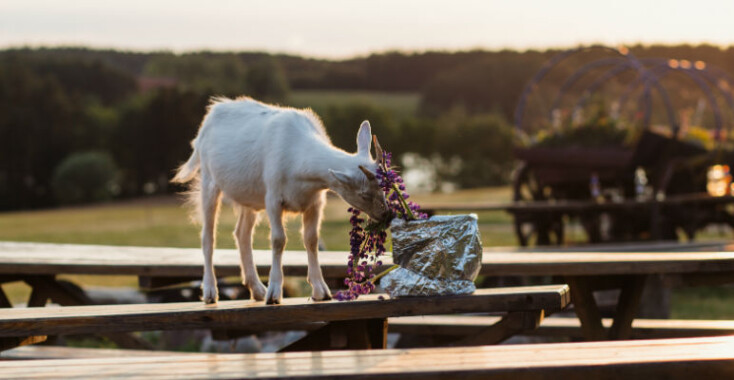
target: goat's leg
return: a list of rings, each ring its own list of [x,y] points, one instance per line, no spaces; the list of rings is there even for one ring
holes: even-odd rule
[[[283,276],[282,261],[282,256],[284,248],[286,244],[286,236],[283,221],[283,209],[278,199],[271,196],[266,196],[266,211],[268,215],[271,232],[272,262],[269,277],[267,291],[265,298],[267,304],[279,304],[282,299]]]
[[[202,283],[202,298],[205,303],[210,304],[218,302],[218,295],[217,282],[213,266],[213,253],[216,237],[216,223],[220,202],[221,192],[212,181],[208,180],[202,174],[201,193],[202,227],[201,241],[204,258],[204,271]]]
[[[302,234],[304,243],[308,257],[308,269],[307,280],[312,288],[312,299],[316,301],[328,300],[331,299],[331,293],[324,279],[318,260],[318,248],[319,232],[324,204],[326,203],[322,196],[318,198],[320,199],[304,212],[302,216]]]
[[[259,278],[254,262],[252,248],[252,236],[254,228],[257,223],[257,214],[254,210],[245,207],[241,207],[234,233],[241,259],[241,276],[244,284],[249,290],[251,294],[251,298],[260,301],[264,300],[267,290]]]

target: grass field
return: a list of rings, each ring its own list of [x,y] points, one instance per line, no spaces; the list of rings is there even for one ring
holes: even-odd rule
[[[92,206],[21,212],[0,213],[0,240],[88,244],[151,246],[169,247],[199,247],[199,228],[189,220],[188,212],[176,197],[157,197]],[[678,318],[734,319],[734,288],[688,288],[674,291],[672,316]],[[329,198],[321,231],[322,239],[328,250],[347,250],[349,229],[347,205],[336,196]],[[478,202],[501,202],[510,200],[510,188],[486,188],[460,191],[450,194],[416,194],[413,198],[420,204]],[[478,216],[484,247],[517,245],[511,226],[511,217],[503,212],[482,212]],[[75,282],[88,286],[136,286],[136,279],[132,277],[88,276],[71,276]],[[234,243],[231,233],[234,227],[235,219],[231,209],[225,205],[222,209],[218,231],[218,247],[233,248]],[[287,224],[289,249],[302,249],[299,218],[291,218]],[[27,298],[29,289],[22,284],[15,283],[2,286],[14,302],[22,302]],[[260,249],[269,249],[269,230],[265,220],[256,230],[254,246]],[[567,232],[569,240],[582,240],[584,236],[580,228],[572,226]]]

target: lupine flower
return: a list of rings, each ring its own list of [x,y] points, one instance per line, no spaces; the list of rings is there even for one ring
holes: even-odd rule
[[[384,244],[387,238],[387,223],[377,223],[371,221],[365,225],[365,219],[360,217],[361,211],[350,207],[347,211],[351,213],[350,221],[352,228],[349,234],[350,238],[350,252],[347,265],[347,276],[343,282],[347,289],[336,292],[335,299],[342,301],[357,299],[359,295],[365,295],[374,290],[376,281],[389,271],[397,267],[396,265],[375,276],[373,272],[382,265],[381,257],[386,251]],[[390,210],[394,217],[403,219],[407,221],[428,218],[425,213],[420,212],[420,206],[413,202],[406,201],[409,197],[401,177],[391,166],[391,153],[383,151],[383,159],[375,175],[385,195]]]

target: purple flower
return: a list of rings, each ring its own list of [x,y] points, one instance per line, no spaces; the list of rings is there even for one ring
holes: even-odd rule
[[[377,259],[387,251],[384,245],[387,238],[386,225],[373,223],[364,227],[365,219],[360,217],[361,211],[351,207],[347,211],[351,213],[350,222],[353,228],[350,232],[350,254],[348,258],[347,273],[344,284],[347,288],[336,293],[335,298],[341,301],[353,300],[362,295],[368,294],[374,290],[375,286],[373,281],[375,277],[374,270],[383,265],[382,261]],[[405,220],[422,219],[428,218],[425,213],[420,212],[420,207],[413,202],[407,201],[409,197],[402,178],[391,166],[392,155],[388,152],[383,152],[384,165],[379,165],[375,175],[388,201],[388,205],[394,216]],[[385,299],[381,295],[379,299]]]

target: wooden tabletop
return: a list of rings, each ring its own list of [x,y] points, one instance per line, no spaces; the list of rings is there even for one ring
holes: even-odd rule
[[[708,337],[703,338],[668,339],[580,343],[516,345],[470,347],[317,352],[262,354],[207,354],[164,356],[50,360],[18,361],[0,361],[0,375],[15,379],[50,378],[74,379],[101,378],[133,378],[156,379],[182,378],[199,379],[267,378],[332,379],[382,379],[386,378],[417,379],[469,378],[476,379],[573,379],[660,378],[675,379],[732,378],[734,374],[734,337]]]
[[[221,301],[213,306],[200,302],[57,307],[4,309],[0,315],[0,337],[137,331],[218,328],[261,330],[269,330],[279,326],[347,320],[383,318],[414,315],[527,311],[545,311],[549,313],[561,310],[571,301],[568,285],[547,285],[527,287],[480,289],[471,295],[461,295],[426,297],[403,297],[391,300],[388,296],[381,300],[378,295],[361,296],[358,300],[347,302],[332,301],[313,302],[305,298],[286,298],[281,305],[266,305],[261,301],[244,300],[232,301]]]
[[[0,275],[45,274],[76,274],[196,277],[201,276],[203,258],[199,249],[189,248],[163,248],[0,242]],[[573,252],[509,250],[504,252],[488,248],[483,255],[482,275],[587,275],[675,273],[715,273],[734,272],[734,252]],[[342,251],[326,251],[319,253],[319,261],[326,278],[338,278],[345,275],[348,252]],[[214,254],[217,276],[240,276],[239,255],[234,249],[219,249]],[[283,259],[284,271],[287,276],[305,276],[307,269],[307,257],[304,251],[285,251]],[[260,275],[268,275],[271,261],[271,251],[254,250],[254,259]],[[385,260],[385,266],[391,265],[392,259],[388,256]],[[700,244],[697,249],[705,249],[705,243]],[[652,245],[653,249],[664,249],[664,247]],[[680,247],[692,249],[692,246],[681,245]]]

